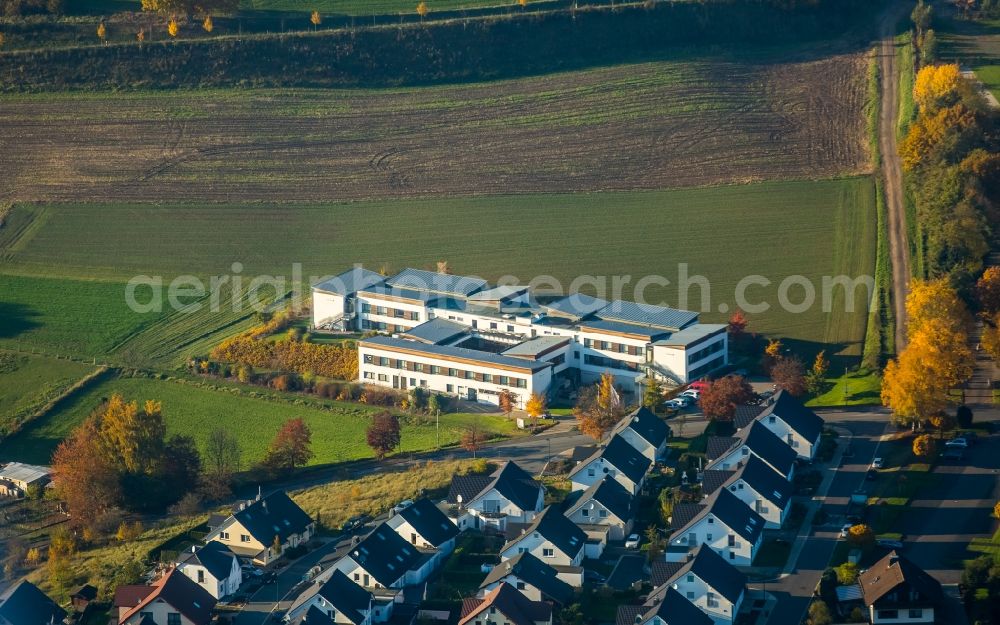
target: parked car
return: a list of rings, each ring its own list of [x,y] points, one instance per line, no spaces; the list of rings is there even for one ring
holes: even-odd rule
[[[664,401],[664,406],[671,408],[684,408],[689,406],[694,402],[690,396],[679,396],[665,402]]]
[[[395,505],[392,509],[393,514],[397,514],[413,505],[414,504],[413,500],[408,499],[402,501]]]
[[[847,538],[849,534],[850,529],[855,525],[851,523],[847,523],[842,526],[840,532],[840,538]]]
[[[872,481],[876,480],[878,477],[878,471],[874,469],[870,469],[867,471],[866,478],[867,480]]]
[[[949,440],[945,443],[945,447],[952,448],[965,449],[969,447],[969,443],[967,439],[960,437]]]
[[[902,549],[904,546],[902,542],[897,540],[887,539],[877,539],[876,544],[877,546],[889,549]]]
[[[637,534],[632,534],[627,537],[625,544],[625,549],[638,549],[640,544],[640,536]]]
[[[876,469],[880,469],[884,468],[883,458],[877,457],[872,460],[871,468]]]
[[[689,388],[682,392],[679,396],[686,397],[690,397],[695,400],[699,400],[701,391],[697,389]]]
[[[350,518],[342,525],[341,530],[345,532],[352,531],[360,527],[367,521],[368,517],[365,515],[359,515]]]

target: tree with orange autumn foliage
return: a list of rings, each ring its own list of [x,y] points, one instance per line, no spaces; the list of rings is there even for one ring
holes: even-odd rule
[[[175,19],[171,18],[168,23],[167,30],[168,34],[172,37],[176,37],[179,33],[179,27],[178,23]]]
[[[423,19],[427,15],[429,11],[426,2],[422,0],[422,1],[418,3],[416,10],[417,14]]]
[[[311,430],[301,417],[286,421],[279,430],[272,442],[263,463],[268,468],[280,470],[289,470],[306,465],[314,456],[311,446]]]
[[[574,415],[582,432],[598,441],[624,417],[625,410],[614,384],[614,376],[610,373],[603,373],[598,384],[581,389],[578,401],[574,409]]]
[[[911,126],[909,132],[900,145],[899,150],[905,170],[910,171],[925,162],[937,152],[938,148],[956,134],[964,132],[975,127],[976,123],[974,114],[962,104],[955,104],[920,116]]]
[[[976,296],[981,310],[988,315],[992,315],[1000,311],[1000,266],[990,266],[984,272],[977,282],[976,287]]]
[[[914,101],[922,111],[929,112],[943,106],[951,106],[958,98],[961,76],[958,64],[941,64],[923,66],[916,76],[913,89]]]
[[[912,450],[915,455],[921,458],[929,458],[933,457],[936,451],[936,441],[930,434],[925,434],[916,437],[913,442],[912,446]]]

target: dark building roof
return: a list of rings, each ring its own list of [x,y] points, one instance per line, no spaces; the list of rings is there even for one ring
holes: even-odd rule
[[[618,591],[625,591],[631,588],[638,582],[645,578],[645,570],[647,562],[647,558],[641,555],[634,554],[624,554],[619,558],[607,579],[606,585]]]
[[[637,618],[641,620],[648,608],[640,605],[620,605],[617,610],[616,616],[615,625],[636,625]]]
[[[352,581],[339,570],[333,572],[330,578],[318,589],[317,594],[322,597],[338,611],[343,614],[353,623],[360,625],[364,620],[364,614],[370,607],[372,599],[372,594]]]
[[[653,327],[609,319],[598,318],[596,319],[590,319],[579,322],[579,327],[583,329],[590,329],[599,332],[605,331],[614,333],[631,334],[643,337],[649,341],[655,341],[662,337],[669,336],[670,332],[666,329],[658,327]]]
[[[439,547],[446,542],[456,537],[459,533],[457,526],[429,499],[423,498],[401,511],[399,515],[423,537],[429,543],[435,547]]]
[[[481,600],[471,601],[467,599],[463,602],[462,615],[458,625],[462,625],[474,619],[476,615],[490,608],[494,608],[506,617],[514,625],[533,625],[534,623],[547,621],[551,618],[552,608],[550,604],[542,601],[533,601],[508,584],[503,583],[491,591]]]
[[[463,505],[467,505],[480,496],[494,489],[516,506],[523,510],[535,510],[539,500],[539,494],[544,492],[542,486],[514,462],[508,461],[490,476],[454,476],[448,495],[448,503],[458,503],[457,495],[462,495]]]
[[[586,533],[557,510],[554,506],[550,506],[537,515],[531,524],[518,536],[508,542],[504,549],[516,542],[525,536],[537,531],[542,537],[571,558],[575,557],[584,547],[586,540]]]
[[[756,456],[752,455],[738,472],[739,476],[737,479],[741,479],[760,495],[772,503],[783,509],[787,506],[792,495],[793,485],[783,476],[776,471],[772,467]]]
[[[641,407],[625,417],[616,429],[617,432],[630,428],[644,440],[657,449],[670,437],[670,427],[646,407]]]
[[[557,577],[557,571],[530,553],[525,552],[518,554],[512,558],[497,565],[492,569],[480,586],[482,588],[493,584],[505,578],[509,575],[513,575],[536,588],[546,597],[562,605],[566,605],[573,599],[574,591],[570,585]]]
[[[218,541],[213,540],[193,552],[189,551],[181,555],[178,562],[203,566],[215,579],[227,579],[232,570],[232,563],[236,557],[229,547]]]
[[[912,562],[892,551],[868,569],[860,574],[858,578],[864,601],[866,605],[890,603],[896,605],[934,605],[942,599],[942,589],[940,583]],[[901,586],[917,592],[920,598],[911,600],[909,592],[902,596],[896,597],[892,593]]]
[[[635,498],[616,480],[605,475],[598,481],[588,487],[570,507],[566,512],[569,513],[593,500],[599,503],[611,513],[623,521],[628,521],[634,517],[635,509]]]
[[[745,589],[747,581],[746,575],[737,569],[709,547],[705,545],[701,545],[696,549],[693,557],[685,563],[665,582],[663,586],[668,586],[677,580],[690,573],[695,575],[732,603],[736,602]]]
[[[713,625],[713,619],[673,588],[669,587],[661,595],[657,595],[658,603],[652,606],[644,615],[643,622],[647,622],[655,616],[666,625]]]
[[[124,620],[141,611],[143,607],[157,600],[162,600],[171,607],[196,625],[208,625],[212,618],[212,613],[217,600],[199,585],[177,570],[173,569],[151,585],[152,591],[135,606],[125,613],[120,620]]]
[[[720,457],[730,450],[735,445],[742,440],[737,437],[715,436],[711,436],[707,439],[706,448],[706,459],[710,462]]]
[[[410,268],[408,268],[385,280],[386,284],[394,288],[410,289],[420,291],[427,291],[441,294],[466,297],[485,288],[488,284],[485,280],[474,277],[453,275]]]
[[[233,513],[233,517],[258,541],[266,546],[270,546],[277,535],[283,544],[291,535],[303,533],[313,521],[309,516],[282,491],[277,491],[249,505],[243,509]]]
[[[745,443],[750,449],[755,454],[784,476],[788,476],[792,470],[798,455],[793,449],[777,436],[758,421],[750,426],[745,439]]]
[[[808,441],[816,441],[822,433],[824,422],[815,412],[808,408],[800,401],[786,391],[782,390],[767,400],[759,418],[763,419],[772,415],[776,416],[786,423],[789,427]]]
[[[373,577],[375,581],[389,588],[414,565],[422,559],[421,553],[412,545],[396,533],[393,529],[383,522],[351,549],[348,555]]]
[[[356,292],[381,283],[385,280],[383,276],[375,272],[359,267],[355,267],[347,271],[313,286],[317,290],[343,295],[350,295]]]
[[[402,333],[402,336],[431,344],[440,344],[448,342],[467,333],[469,329],[465,326],[441,317],[437,317]]]
[[[596,317],[633,324],[662,328],[671,331],[677,331],[697,321],[699,313],[648,304],[643,304],[621,300],[614,300],[605,307],[596,312]]]
[[[307,611],[290,621],[290,625],[334,625],[335,621],[328,615],[315,606],[311,606]]]
[[[750,424],[764,411],[765,407],[759,404],[746,404],[735,407],[736,409],[733,421],[734,427],[738,430],[743,428]]]
[[[713,469],[704,471],[703,475],[702,490],[703,494],[707,496],[711,494],[717,490],[732,477],[736,474],[736,471],[730,470],[720,470]]]
[[[568,317],[574,319],[580,319],[596,312],[610,304],[607,300],[597,298],[581,293],[575,293],[553,301],[539,305],[553,314]]]
[[[570,472],[570,476],[574,475],[585,468],[591,461],[601,458],[614,467],[633,482],[639,482],[645,475],[651,464],[650,460],[643,455],[618,434],[610,439],[605,447],[599,449],[587,460],[580,463]]]
[[[532,372],[539,371],[552,366],[551,362],[535,361],[493,353],[475,349],[446,345],[438,345],[388,336],[379,335],[366,338],[360,341],[360,346],[368,345],[378,347],[406,349],[433,356],[460,358],[492,365],[501,365]]]
[[[656,560],[650,566],[650,581],[654,588],[664,585],[673,577],[676,572],[686,564],[685,562],[669,562],[661,560]]]
[[[759,537],[764,527],[764,519],[757,513],[727,489],[723,488],[716,491],[705,500],[704,509],[675,532],[676,535],[683,535],[690,526],[700,521],[706,515],[711,514],[734,532],[751,543],[755,543]]]
[[[677,530],[687,525],[693,519],[702,513],[705,509],[705,505],[701,503],[681,502],[674,505],[671,516],[671,530]]]
[[[22,581],[9,590],[0,597],[0,618],[4,619],[12,625],[47,625],[61,623],[68,614],[56,603],[30,582]]]
[[[125,607],[129,608],[137,606],[146,597],[154,590],[152,586],[135,584],[116,587],[112,603],[115,608]]]

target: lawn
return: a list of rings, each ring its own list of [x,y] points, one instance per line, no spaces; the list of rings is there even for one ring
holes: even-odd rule
[[[372,268],[434,267],[435,261],[446,259],[452,272],[477,274],[490,280],[513,275],[521,284],[551,276],[565,288],[596,292],[590,275],[603,284],[602,295],[635,299],[640,292],[648,302],[705,310],[704,321],[724,321],[733,307],[737,285],[745,276],[760,275],[771,283],[746,290],[750,303],[765,302],[771,310],[750,316],[752,330],[779,335],[807,349],[826,347],[828,354],[859,354],[867,316],[862,292],[855,313],[843,312],[844,289],[835,288],[831,314],[822,312],[822,276],[872,274],[876,233],[870,225],[875,209],[875,190],[870,176],[818,181],[776,182],[680,190],[415,199],[315,205],[148,205],[80,204],[14,207],[15,219],[30,223],[17,239],[6,243],[8,273],[83,278],[95,276],[122,281],[139,274],[164,277],[165,284],[178,274],[229,275],[235,262],[241,262],[244,284],[261,273],[293,278],[293,263],[301,263],[301,279],[337,273],[358,262]],[[124,303],[122,284],[23,279],[7,276],[0,283],[12,286],[26,322],[37,322],[8,338],[86,354],[129,350],[124,342],[146,326],[155,328],[153,342],[165,341],[154,323],[163,323],[162,316],[130,314]],[[798,274],[809,280],[816,290],[817,304],[802,313],[785,312],[779,305],[778,286],[786,276]],[[707,278],[711,289],[678,289],[682,271]],[[662,276],[670,284],[652,283],[642,292],[636,286],[643,276]],[[114,236],[114,264],[107,262],[106,236]],[[182,351],[191,333],[181,332],[172,340]],[[219,313],[216,327],[234,323],[234,315]],[[214,322],[206,317],[195,324],[208,333]],[[802,290],[793,286],[788,299],[800,302]],[[622,277],[623,287],[615,293],[613,277]],[[793,220],[796,235],[790,237],[785,226]],[[161,345],[156,353],[170,354],[170,346]]]
[[[117,391],[130,400],[161,400],[168,432],[191,435],[201,444],[215,428],[227,426],[239,439],[245,466],[261,460],[271,439],[286,419],[302,417],[313,431],[314,464],[332,463],[373,457],[365,442],[365,430],[375,409],[358,404],[320,400],[294,395],[251,390],[220,382],[215,389],[197,385],[198,380],[134,378],[113,378],[99,383],[76,396],[60,409],[38,420],[18,434],[0,444],[0,458],[47,464],[53,448],[104,399]],[[480,414],[447,414],[440,417],[440,439],[443,446],[457,443],[467,428],[476,422],[483,430],[510,435],[516,431],[513,422],[500,416]],[[436,443],[434,419],[425,418],[421,424],[408,417],[403,424],[402,451],[409,452],[433,449]]]
[[[74,384],[95,370],[95,367],[67,360],[0,350],[0,432],[6,432],[19,427],[52,400],[57,398]]]
[[[838,377],[827,377],[826,382],[826,391],[808,400],[807,405],[813,407],[830,407],[880,404],[881,378],[877,372],[862,371],[848,372]]]
[[[986,88],[1000,98],[1000,20],[990,19],[973,21],[956,18],[953,10],[948,10],[935,22],[940,43],[940,55],[942,60],[951,62],[958,61],[965,67],[973,69]]]

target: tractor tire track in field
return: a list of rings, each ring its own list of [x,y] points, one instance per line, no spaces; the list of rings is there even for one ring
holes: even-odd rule
[[[0,101],[0,171],[23,172],[0,180],[0,195],[35,201],[145,201],[154,196],[181,201],[342,201],[434,196],[648,189],[725,184],[756,180],[827,177],[871,171],[864,139],[865,64],[861,54],[846,54],[813,61],[744,63],[719,60],[645,63],[478,84],[380,90],[269,90],[214,92],[147,92],[132,94],[49,94],[45,99],[12,96]]]
[[[882,20],[879,53],[881,88],[881,107],[879,125],[879,147],[882,158],[882,174],[884,181],[892,275],[892,292],[895,321],[895,348],[897,353],[906,346],[906,311],[905,302],[911,275],[901,161],[899,156],[896,135],[899,99],[898,87],[900,78],[896,64],[895,27],[905,8],[905,3],[896,2],[885,13]]]

